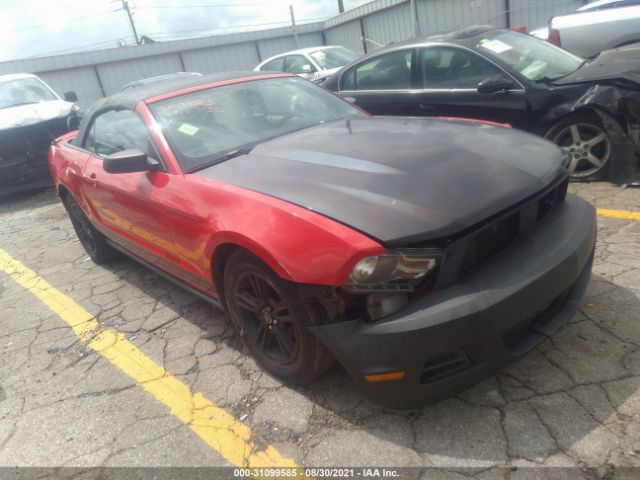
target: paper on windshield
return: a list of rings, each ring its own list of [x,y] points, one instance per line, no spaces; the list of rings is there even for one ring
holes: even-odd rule
[[[484,48],[489,50],[497,54],[499,54],[511,50],[513,47],[497,39],[482,39],[479,45]]]
[[[187,123],[183,123],[177,130],[182,133],[191,136],[195,135],[199,130],[199,128],[195,126],[191,125]]]

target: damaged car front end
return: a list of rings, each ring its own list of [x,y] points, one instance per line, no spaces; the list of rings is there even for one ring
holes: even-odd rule
[[[6,195],[25,190],[46,187],[52,185],[48,168],[47,157],[50,144],[55,138],[76,128],[79,122],[80,110],[74,103],[77,99],[73,91],[66,94],[67,100],[62,100],[45,84],[35,76],[26,74],[0,76],[0,195]]]
[[[376,239],[386,251],[356,259],[343,285],[337,288],[301,285],[298,290],[318,321],[308,329],[327,347],[369,398],[392,407],[411,407],[443,398],[474,384],[527,353],[556,330],[574,313],[590,278],[596,234],[595,210],[591,205],[567,193],[570,157],[559,149],[531,135],[478,122],[389,119],[357,119],[262,144],[246,156],[199,173],[311,209]]]
[[[546,118],[551,121],[571,113],[587,110],[597,115],[608,136],[611,146],[609,172],[609,180],[621,186],[640,185],[640,47],[632,45],[612,50],[606,51],[574,72],[551,83],[552,88],[581,88],[585,91],[575,100],[561,104],[550,110]]]

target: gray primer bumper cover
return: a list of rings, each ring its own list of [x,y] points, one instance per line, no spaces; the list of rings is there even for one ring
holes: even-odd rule
[[[561,326],[575,311],[583,295],[590,277],[596,234],[595,208],[573,195],[568,195],[565,203],[557,208],[537,230],[477,268],[456,285],[436,292],[386,319],[369,324],[357,320],[311,328],[313,332],[334,354],[356,382],[372,400],[394,407],[409,407],[437,400],[466,388],[520,357]],[[423,369],[434,359],[451,358],[458,351],[467,362],[464,368],[433,381],[424,382]],[[367,383],[363,375],[399,370],[407,371],[404,379],[377,383]]]

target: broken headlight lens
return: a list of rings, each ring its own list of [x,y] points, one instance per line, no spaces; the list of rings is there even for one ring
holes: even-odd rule
[[[359,261],[354,267],[349,277],[347,285],[375,285],[384,284],[388,282],[405,280],[410,281],[420,280],[428,276],[436,267],[441,256],[440,252],[430,249],[407,249],[403,250],[392,251],[382,255],[367,257]]]

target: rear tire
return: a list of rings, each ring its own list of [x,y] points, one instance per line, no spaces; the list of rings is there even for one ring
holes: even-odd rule
[[[297,292],[294,285],[282,279],[257,257],[245,251],[236,251],[227,261],[224,273],[224,291],[226,304],[233,325],[245,345],[260,365],[273,376],[288,384],[305,384],[310,382],[333,364],[333,358],[329,352],[307,328],[319,323],[317,315],[306,303]]]
[[[572,180],[581,181],[589,181],[604,180],[608,178],[612,143],[599,117],[595,114],[587,112],[579,112],[565,117],[550,128],[545,137],[564,149],[571,155],[570,171]]]
[[[106,264],[120,257],[120,253],[108,244],[105,237],[100,232],[96,230],[79,205],[71,195],[67,194],[62,197],[62,202],[69,215],[72,224],[80,242],[88,255],[97,264]]]

